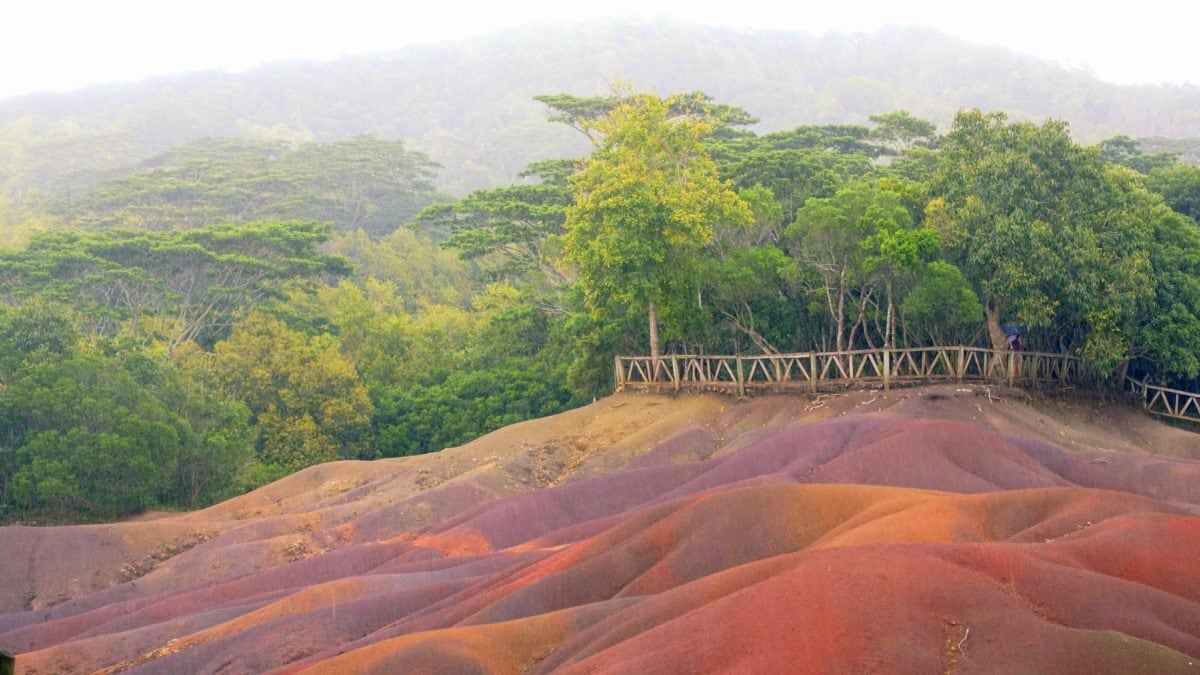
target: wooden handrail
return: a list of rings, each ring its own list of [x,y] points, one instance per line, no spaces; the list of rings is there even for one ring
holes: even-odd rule
[[[1043,384],[1099,386],[1104,379],[1083,358],[1070,354],[1039,352],[1012,352],[965,346],[935,346],[776,354],[728,355],[671,354],[655,358],[648,356],[616,356],[614,365],[617,392],[629,387],[651,389],[731,391],[742,397],[752,390],[820,392],[821,388],[842,388],[881,383],[886,392],[896,382],[953,381],[983,381],[1018,386],[1036,386]],[[1144,408],[1151,414],[1200,422],[1200,393],[1160,387],[1128,377],[1126,382],[1133,394],[1141,394]]]
[[[1149,413],[1160,416],[1196,422],[1200,422],[1200,393],[1192,392],[1154,385],[1130,378],[1128,380],[1131,390],[1136,394],[1141,393],[1144,408]]]

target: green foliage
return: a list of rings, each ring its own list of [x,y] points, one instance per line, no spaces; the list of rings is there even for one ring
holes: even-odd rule
[[[267,220],[311,220],[332,222],[338,231],[362,230],[375,237],[386,234],[408,220],[437,197],[431,181],[435,165],[425,155],[407,150],[402,142],[378,140],[368,135],[330,143],[307,143],[294,148],[282,142],[254,142],[220,138],[200,140],[150,159],[129,175],[103,182],[80,199],[62,200],[56,210],[62,216],[90,228],[131,227],[154,230],[186,229],[221,223],[244,223]]]
[[[1117,330],[1129,337],[1130,322],[1153,284],[1145,260],[1146,239],[1143,222],[1130,210],[1096,153],[1072,143],[1064,123],[1052,121],[1039,126],[1026,123],[1009,123],[1002,113],[961,112],[943,143],[940,170],[933,183],[930,217],[940,223],[952,259],[982,292],[993,347],[1004,348],[1000,319],[1023,323],[1035,328],[1054,326],[1065,343],[1087,348],[1103,363],[1112,364],[1122,358],[1107,333]]]
[[[828,198],[849,182],[872,173],[872,165],[868,157],[862,154],[844,154],[820,148],[793,148],[776,146],[768,137],[753,143],[747,149],[716,149],[726,154],[721,172],[744,189],[760,184],[770,190],[782,208],[782,222],[786,224],[794,220],[798,209],[810,198]]]
[[[379,404],[378,425],[381,454],[388,456],[420,454],[460,445],[484,433],[524,420],[553,414],[569,408],[575,401],[563,385],[562,373],[549,377],[540,369],[515,360],[510,364],[477,371],[454,371],[443,381],[428,386],[394,390],[384,393]]]
[[[644,94],[627,96],[605,116],[584,125],[603,141],[570,182],[574,199],[566,214],[566,253],[577,272],[586,303],[594,311],[602,310],[610,299],[627,304],[652,305],[679,294],[679,285],[695,287],[700,249],[713,238],[716,223],[748,224],[751,218],[748,206],[718,177],[715,164],[702,152],[701,141],[718,129],[722,121],[707,114],[701,105],[679,113],[678,101]]]
[[[1155,169],[1167,167],[1174,165],[1180,154],[1171,152],[1162,152],[1150,154],[1145,154],[1142,149],[1140,141],[1124,135],[1120,135],[1101,142],[1098,147],[1100,158],[1106,161],[1128,167],[1144,174],[1149,174]]]
[[[0,292],[12,300],[38,293],[73,306],[89,323],[90,333],[110,337],[123,328],[133,339],[162,339],[170,352],[189,340],[213,341],[236,315],[269,298],[292,279],[346,273],[345,260],[318,252],[317,247],[329,237],[329,226],[297,222],[267,222],[163,232],[120,230],[90,233],[60,232],[37,234],[24,250],[0,252]]]
[[[565,185],[539,184],[534,185],[519,185],[476,192],[455,203],[433,205],[418,214],[415,226],[428,233],[447,233],[447,244],[467,260],[491,257],[499,262],[492,268],[495,274],[513,278],[535,271],[562,285],[567,280],[557,262],[566,209],[572,198]]]
[[[707,302],[735,334],[745,335],[760,352],[769,353],[803,349],[820,341],[806,312],[798,311],[796,299],[792,293],[796,275],[796,263],[777,245],[765,244],[760,246],[733,249],[707,265]]]
[[[1135,320],[1134,337],[1129,342],[1127,356],[1133,358],[1136,370],[1153,376],[1161,382],[1194,381],[1200,373],[1200,228],[1194,220],[1176,213],[1153,196],[1132,187],[1129,194],[1130,200],[1140,204],[1139,216],[1151,228],[1147,267],[1153,270],[1153,297],[1141,309]]]
[[[579,97],[568,94],[540,95],[533,97],[555,112],[549,116],[549,121],[563,123],[585,134],[597,145],[606,132],[596,127],[596,123],[610,116],[625,103],[625,92],[621,91],[622,84],[618,84],[616,92],[609,96],[599,97]],[[667,98],[665,115],[669,117],[699,116],[718,121],[723,127],[748,126],[759,121],[741,108],[715,102],[712,97],[700,91],[676,94]]]
[[[904,314],[913,324],[920,338],[934,344],[949,344],[968,342],[962,338],[962,329],[977,324],[983,320],[982,307],[978,297],[970,284],[958,269],[949,263],[936,260],[928,263],[912,291],[903,299],[902,308]]]
[[[870,138],[877,144],[882,147],[884,152],[891,155],[900,155],[912,149],[933,147],[936,143],[936,126],[931,122],[916,117],[905,111],[901,110],[888,113],[870,116],[869,120],[877,125],[870,132]]]
[[[402,228],[377,240],[372,239],[361,231],[334,236],[326,246],[331,252],[343,256],[353,264],[351,279],[363,287],[376,282],[392,287],[392,292],[402,303],[405,312],[414,313],[424,306],[433,304],[465,307],[479,284],[473,279],[471,265],[463,261],[453,252],[448,250],[406,228]]]
[[[372,458],[375,454],[370,432],[373,405],[353,363],[341,354],[335,341],[328,336],[310,337],[288,328],[282,321],[254,313],[236,323],[228,338],[216,344],[213,351],[215,373],[224,386],[248,406],[261,433],[257,454],[264,464],[274,463],[291,470],[334,459]]]
[[[883,332],[885,341],[891,341],[897,281],[930,256],[937,240],[927,230],[912,230],[912,219],[899,194],[870,183],[856,183],[837,192],[832,198],[809,198],[783,236],[794,257],[815,273],[806,289],[825,307],[834,328],[833,343],[838,350],[848,349],[860,329],[870,345],[865,329],[870,306],[876,303],[882,285],[887,305],[888,325]]]
[[[1200,223],[1200,167],[1177,163],[1151,169],[1146,179],[1146,186],[1161,195],[1168,206],[1180,213],[1188,216]]]
[[[81,342],[82,336],[76,326],[78,319],[67,306],[35,297],[0,314],[0,366],[4,377],[17,372],[24,363],[61,358],[72,354]]]
[[[581,402],[567,386],[567,365],[573,357],[568,336],[544,310],[532,305],[511,286],[492,285],[474,299],[475,313],[428,309],[411,324],[411,346],[406,358],[408,373],[392,383],[373,384],[371,394],[377,405],[375,422],[381,455],[392,456],[430,452],[469,441],[483,433],[521,420],[560,412]]]
[[[229,482],[248,457],[250,436],[245,408],[214,392],[198,392],[188,387],[186,376],[171,366],[154,359],[135,355],[122,358],[81,350],[67,356],[42,354],[45,359],[26,363],[8,377],[10,384],[0,390],[0,509],[5,515],[52,519],[105,519],[158,504],[195,506],[227,495]]]

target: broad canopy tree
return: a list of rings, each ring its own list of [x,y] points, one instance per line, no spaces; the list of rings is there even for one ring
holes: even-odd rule
[[[930,228],[916,226],[900,195],[884,183],[864,181],[845,187],[829,198],[810,198],[784,233],[784,240],[795,259],[805,268],[813,272],[809,290],[827,310],[834,329],[834,347],[839,351],[850,349],[859,333],[868,345],[873,346],[866,322],[883,306],[884,326],[880,332],[885,346],[896,346],[897,310],[903,290],[915,280],[939,249],[938,233]]]
[[[1007,347],[1002,323],[1013,322],[1035,327],[1049,327],[1066,318],[1071,324],[1054,331],[1071,343],[1054,347],[1084,348],[1099,347],[1100,333],[1125,323],[1114,312],[1129,313],[1145,290],[1153,287],[1147,267],[1136,262],[1148,246],[1143,233],[1136,232],[1139,221],[1126,211],[1095,150],[1073,144],[1064,122],[1010,123],[1004,114],[975,111],[960,112],[942,144],[939,172],[933,179],[927,217],[941,228],[951,258],[979,288],[984,304],[988,333],[993,349]]]
[[[1004,349],[1003,322],[1014,322],[1042,329],[1044,348],[1060,351],[1077,351],[1103,371],[1121,375],[1135,359],[1144,359],[1139,371],[1157,371],[1194,378],[1198,362],[1186,354],[1200,349],[1195,281],[1184,269],[1194,269],[1195,255],[1192,243],[1197,235],[1195,222],[1168,209],[1161,197],[1146,190],[1143,178],[1129,169],[1102,161],[1116,146],[1086,148],[1071,142],[1065,122],[1010,123],[1002,113],[963,111],[941,145],[938,174],[933,178],[926,218],[941,230],[951,258],[981,292],[992,348]],[[1161,336],[1173,335],[1168,345]]]
[[[111,335],[122,329],[136,339],[162,339],[170,354],[187,341],[202,339],[213,341],[241,312],[275,294],[293,279],[345,274],[349,267],[344,259],[319,252],[317,247],[331,236],[329,225],[309,222],[264,222],[241,225],[220,225],[181,231],[112,230],[90,233],[56,232],[38,234],[24,250],[0,252],[0,294],[11,302],[34,292],[75,306],[90,319],[93,334]]]
[[[579,121],[581,126],[597,143],[596,149],[570,181],[574,201],[566,212],[566,253],[577,272],[586,303],[596,312],[610,300],[646,308],[652,358],[659,358],[657,305],[670,297],[696,297],[681,290],[698,284],[695,274],[703,246],[712,239],[716,222],[748,224],[753,220],[748,205],[739,198],[729,184],[718,177],[716,165],[704,152],[702,141],[723,126],[722,116],[713,113],[704,98],[693,95],[662,98],[649,94],[622,93],[606,115]]]

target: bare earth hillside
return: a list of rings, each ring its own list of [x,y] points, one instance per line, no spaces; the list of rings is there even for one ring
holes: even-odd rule
[[[206,510],[97,526],[0,528],[0,647],[17,653],[17,672],[619,672],[1146,672],[1200,672],[1200,435],[1163,425],[1122,404],[977,387],[944,386],[824,396],[763,396],[740,402],[717,396],[617,395],[568,413],[499,430],[468,445],[421,457],[321,465]]]

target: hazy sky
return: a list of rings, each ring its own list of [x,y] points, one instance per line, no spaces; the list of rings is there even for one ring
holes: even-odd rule
[[[242,70],[264,62],[291,58],[330,59],[349,54],[384,51],[408,44],[478,35],[521,24],[569,21],[600,17],[660,17],[740,28],[798,29],[810,33],[872,31],[885,24],[924,25],[972,42],[1003,45],[1017,51],[1086,68],[1101,78],[1118,83],[1200,83],[1200,57],[1193,46],[1200,7],[1184,0],[1123,3],[1124,11],[1100,9],[1100,2],[1078,3],[1086,12],[1052,0],[993,0],[986,5],[971,0],[925,1],[796,2],[787,0],[729,2],[661,0],[606,0],[594,3],[537,0],[392,2],[276,0],[210,0],[204,3],[175,0],[15,0],[0,13],[4,26],[0,39],[0,98],[33,91],[74,89],[93,83],[135,80],[154,75],[201,69]]]

